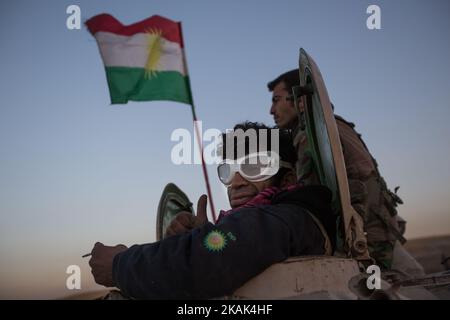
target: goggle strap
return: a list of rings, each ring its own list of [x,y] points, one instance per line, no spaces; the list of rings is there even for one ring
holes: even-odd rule
[[[284,161],[280,160],[279,163],[280,167],[288,168],[289,169],[293,169],[293,167],[291,163]]]

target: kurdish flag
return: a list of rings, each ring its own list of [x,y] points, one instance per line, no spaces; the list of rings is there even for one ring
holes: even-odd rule
[[[89,19],[86,23],[87,27],[98,43],[100,53],[105,66],[106,73],[112,104],[122,104],[131,101],[168,100],[192,104],[192,98],[185,60],[181,24],[160,16],[156,15],[137,23],[125,26],[111,15],[101,14]]]

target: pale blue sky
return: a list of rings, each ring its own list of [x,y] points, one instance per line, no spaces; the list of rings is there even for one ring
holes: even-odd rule
[[[150,102],[111,106],[102,62],[94,38],[85,30],[68,30],[66,9],[69,4],[79,4],[83,21],[99,13],[107,12],[127,24],[158,14],[183,23],[185,47],[197,113],[205,128],[226,129],[241,121],[256,120],[273,124],[269,114],[270,96],[265,84],[281,73],[297,66],[299,48],[303,47],[314,57],[322,72],[337,113],[356,123],[390,186],[401,185],[400,195],[405,201],[399,212],[408,222],[408,238],[450,233],[449,153],[450,81],[449,1],[235,1],[194,0],[190,1],[0,1],[0,85],[2,98],[0,110],[0,298],[52,298],[74,293],[65,289],[66,267],[74,263],[82,267],[82,287],[84,292],[95,287],[85,259],[80,258],[97,240],[112,245],[150,242],[155,240],[155,213],[160,194],[166,182],[176,182],[194,202],[205,189],[200,165],[172,165],[169,152],[176,143],[169,140],[175,128],[192,129],[190,106],[169,102]],[[208,166],[217,208],[229,208],[224,190],[216,178],[215,166]],[[371,31],[366,28],[366,9],[372,3],[381,7],[381,30]]]

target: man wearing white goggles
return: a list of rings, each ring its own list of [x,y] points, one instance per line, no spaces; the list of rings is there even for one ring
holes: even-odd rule
[[[244,123],[235,126],[234,130],[223,135],[221,148],[218,153],[221,154],[223,160],[218,166],[217,170],[220,181],[226,186],[231,208],[234,209],[243,205],[255,197],[262,191],[270,187],[285,188],[296,183],[297,179],[295,173],[294,166],[296,159],[295,150],[290,143],[290,138],[288,133],[277,129],[272,129],[257,123]],[[252,130],[256,130],[257,134],[253,138],[256,142],[246,138],[247,136],[241,132],[249,133]],[[267,129],[266,136],[262,131]]]
[[[156,243],[137,245],[127,248],[123,246],[110,247],[98,244],[93,248],[90,264],[97,283],[107,286],[116,286],[124,296],[142,299],[207,299],[221,297],[231,293],[272,264],[282,261],[292,256],[330,254],[333,246],[329,242],[335,238],[335,220],[331,206],[331,194],[327,188],[320,186],[304,186],[296,184],[296,177],[292,167],[296,160],[296,155],[288,132],[279,133],[279,156],[272,145],[266,145],[264,154],[251,152],[250,143],[244,141],[240,146],[245,145],[244,153],[239,154],[239,145],[228,146],[232,154],[224,156],[225,161],[219,165],[218,171],[221,181],[226,184],[232,210],[222,211],[216,224],[206,221],[206,196],[201,196],[198,204],[197,217],[190,212],[180,212],[171,223],[164,238]],[[257,123],[248,122],[234,127],[243,131],[256,130],[258,137],[265,136],[259,132],[270,128]],[[256,148],[264,143],[258,138]]]

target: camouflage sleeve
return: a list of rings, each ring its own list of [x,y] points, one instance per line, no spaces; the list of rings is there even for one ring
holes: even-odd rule
[[[382,269],[390,269],[392,264],[394,243],[398,239],[402,239],[395,216],[396,212],[390,212],[386,202],[383,191],[388,189],[383,184],[384,181],[379,174],[376,163],[359,134],[354,129],[354,125],[345,121],[341,118],[337,118],[337,122],[346,167],[352,207],[360,214],[364,221],[364,229],[367,235],[368,247],[370,255]]]

